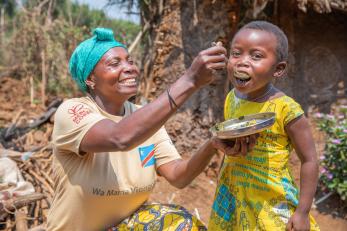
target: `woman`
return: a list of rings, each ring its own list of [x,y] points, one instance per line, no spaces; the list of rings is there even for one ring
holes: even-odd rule
[[[145,204],[154,186],[157,172],[173,185],[179,188],[185,187],[204,169],[214,154],[217,147],[228,153],[233,153],[234,149],[228,147],[216,139],[209,140],[189,160],[182,160],[163,127],[165,122],[192,93],[213,80],[212,71],[225,68],[226,50],[221,46],[212,47],[199,53],[188,70],[165,92],[152,102],[141,108],[129,102],[128,99],[136,94],[138,85],[139,71],[124,45],[114,40],[113,31],[103,28],[96,28],[93,37],[81,43],[74,52],[70,60],[70,71],[73,78],[82,90],[86,92],[88,96],[66,100],[57,110],[53,134],[54,158],[53,165],[55,186],[55,193],[48,217],[48,230],[127,230],[131,228],[138,230],[164,230],[169,227],[173,230],[206,230],[205,226],[182,207],[170,205],[149,205]]]

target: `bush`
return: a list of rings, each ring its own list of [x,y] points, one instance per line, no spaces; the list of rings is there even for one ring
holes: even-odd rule
[[[329,190],[337,192],[340,196],[342,200],[347,201],[347,106],[345,105],[335,107],[334,113],[328,114],[316,113],[315,116],[318,126],[320,130],[325,132],[327,136],[324,155],[320,157],[322,167],[321,172],[320,179],[323,185],[329,189]]]

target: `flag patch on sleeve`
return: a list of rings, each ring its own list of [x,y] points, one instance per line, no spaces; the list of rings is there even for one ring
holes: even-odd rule
[[[139,151],[141,162],[142,167],[148,167],[155,164],[154,149],[154,144],[150,144],[152,145],[142,147],[138,147]]]

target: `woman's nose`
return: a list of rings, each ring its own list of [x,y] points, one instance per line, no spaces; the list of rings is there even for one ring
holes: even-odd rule
[[[124,65],[124,70],[123,68],[124,72],[131,73],[135,71],[136,69],[136,68],[135,64],[130,64],[132,63],[125,62]]]

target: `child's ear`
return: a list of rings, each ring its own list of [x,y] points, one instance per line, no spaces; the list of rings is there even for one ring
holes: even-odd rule
[[[281,62],[279,62],[276,66],[276,68],[274,73],[274,77],[277,78],[281,77],[285,74],[287,67],[287,62],[283,61]]]

